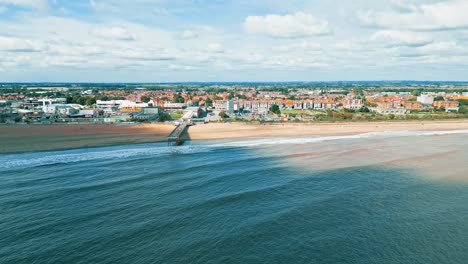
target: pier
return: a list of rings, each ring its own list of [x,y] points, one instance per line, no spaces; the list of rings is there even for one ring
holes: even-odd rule
[[[176,126],[176,128],[169,134],[168,139],[168,144],[176,146],[182,144],[183,142],[182,138],[181,138],[183,133],[187,127],[188,125],[188,123],[184,121]]]

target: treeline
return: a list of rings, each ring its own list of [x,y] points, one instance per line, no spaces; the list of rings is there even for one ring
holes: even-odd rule
[[[96,104],[97,100],[107,101],[108,100],[123,100],[126,98],[124,97],[111,97],[104,95],[100,95],[100,94],[93,96],[83,96],[80,94],[74,94],[66,97],[67,101],[67,103],[77,104],[89,106]]]

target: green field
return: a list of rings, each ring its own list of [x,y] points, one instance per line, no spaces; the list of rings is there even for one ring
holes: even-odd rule
[[[175,111],[177,112],[172,112],[170,115],[172,120],[176,120],[180,119],[183,115],[184,114],[180,111]]]
[[[282,115],[283,114],[296,115],[310,115],[310,111],[302,110],[281,110]]]

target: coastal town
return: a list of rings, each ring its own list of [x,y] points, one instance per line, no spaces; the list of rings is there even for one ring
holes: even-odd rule
[[[34,84],[2,84],[0,88],[0,123],[11,124],[25,124],[86,123],[93,124],[171,122],[184,121],[194,123],[224,122],[333,122],[342,120],[351,121],[439,119],[466,118],[468,114],[468,85],[456,84],[435,85],[427,84],[400,85],[396,84],[375,85],[365,84],[216,84],[203,85],[197,84],[122,85],[76,84]]]

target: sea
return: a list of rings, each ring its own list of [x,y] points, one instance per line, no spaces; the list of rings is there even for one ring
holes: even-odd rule
[[[295,263],[468,263],[468,130],[452,131],[384,132],[353,135],[224,140],[187,142],[180,146],[169,146],[164,143],[141,144],[68,150],[0,155],[0,263]]]

